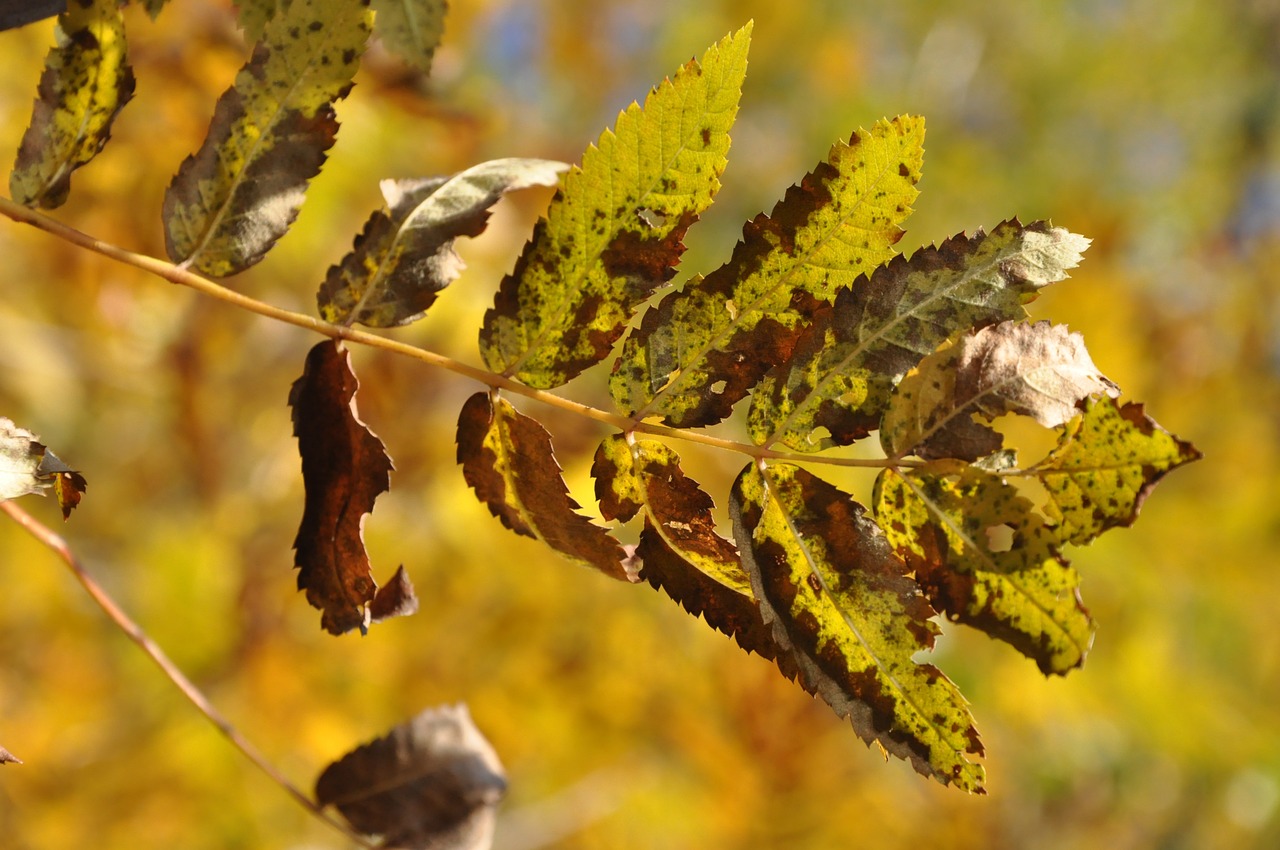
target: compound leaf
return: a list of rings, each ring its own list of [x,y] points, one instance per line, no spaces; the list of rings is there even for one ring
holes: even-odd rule
[[[932,467],[909,471],[886,469],[877,480],[874,499],[876,518],[897,552],[909,565],[934,606],[955,621],[965,623],[1007,643],[1034,660],[1044,674],[1063,674],[1082,664],[1092,642],[1095,626],[1079,596],[1079,575],[1059,553],[1060,536],[1028,500],[998,476],[957,461],[943,461]]]
[[[367,0],[334,3],[327,0],[292,0],[283,11],[271,18],[251,58],[219,100],[207,136],[199,151],[183,162],[166,192],[163,213],[169,258],[217,278],[235,274],[260,261],[294,221],[310,180],[318,174],[339,129],[332,104],[348,92],[372,25]]]
[[[10,191],[15,201],[30,206],[55,209],[67,200],[72,172],[92,160],[107,142],[115,116],[133,95],[136,80],[127,62],[123,17],[117,0],[75,0],[59,15],[55,30],[56,46],[48,53],[30,123],[22,139],[10,180]]]
[[[637,418],[656,416],[676,428],[706,425],[722,420],[772,366],[788,356],[811,311],[894,254],[892,247],[903,236],[900,226],[910,212],[923,162],[924,120],[918,117],[899,117],[853,134],[848,143],[835,143],[824,162],[786,193],[769,215],[761,214],[748,223],[729,261],[705,278],[695,279],[678,292],[670,294],[646,313],[638,330],[627,338],[611,379],[611,392],[620,409]]]
[[[421,319],[440,291],[457,278],[464,265],[452,246],[457,237],[480,235],[487,225],[489,208],[506,192],[538,185],[554,187],[567,164],[537,159],[501,159],[479,164],[450,177],[409,180],[385,180],[380,184],[386,202],[383,209],[372,214],[350,253],[337,265],[331,267],[318,293],[319,314],[329,323],[350,325],[356,321],[372,327],[396,327]]]
[[[432,57],[442,38],[447,7],[445,0],[372,0],[375,13],[375,31],[389,50],[425,74],[430,71]]]
[[[411,850],[481,850],[490,846],[495,822],[495,810],[506,791],[505,772],[493,747],[476,727],[464,705],[426,710],[391,730],[388,734],[357,748],[330,765],[318,776],[315,799],[322,806],[334,806],[358,832],[383,837],[381,847]]]
[[[17,426],[9,419],[0,416],[0,502],[34,493],[43,494],[53,487],[65,520],[79,503],[87,485],[82,475],[68,466],[39,442],[35,434]]]
[[[650,93],[643,108],[633,103],[584,155],[582,166],[571,170],[510,275],[503,280],[493,307],[486,313],[479,341],[487,367],[539,388],[557,387],[606,357],[640,303],[671,277],[684,247],[681,239],[718,191],[745,72],[751,24],[707,50],[701,62],[691,61]]]
[[[861,737],[908,761],[919,773],[974,793],[983,793],[984,769],[968,757],[984,752],[966,702],[953,683],[932,665],[915,663],[912,655],[932,648],[938,629],[930,620],[934,612],[877,525],[852,498],[800,468],[787,465],[761,467],[753,464],[745,469],[734,484],[730,503],[736,536],[766,623],[771,622],[778,643],[791,648],[800,667],[802,682],[850,720]]]
[[[912,453],[927,459],[948,457],[973,461],[1002,448],[1001,436],[974,417],[991,420],[1007,412],[1028,415],[1047,428],[1058,428],[1078,414],[1080,402],[1094,394],[1118,395],[1118,389],[1098,371],[1085,348],[1082,336],[1044,321],[1031,324],[1004,322],[977,330],[927,356],[903,378],[890,399],[879,433],[884,451],[893,458]]]
[[[958,235],[906,258],[898,256],[837,296],[833,307],[820,311],[798,342],[790,359],[769,372],[754,395],[748,423],[754,440],[763,446],[779,441],[796,451],[814,451],[861,438],[879,425],[893,387],[904,374],[955,332],[1027,315],[1023,306],[1044,286],[1067,277],[1066,271],[1078,264],[1089,240],[1043,222],[1024,226],[1015,220],[999,224],[990,234]]]
[[[1144,413],[1143,405],[1131,402],[1119,407],[1112,398],[1097,398],[1088,403],[1083,413],[1065,427],[1058,445],[1045,460],[1026,471],[1040,480],[1049,494],[1044,512],[1057,524],[1059,538],[1076,545],[1087,544],[1109,528],[1130,526],[1136,519],[1144,499],[1159,480],[1172,469],[1201,458],[1199,450],[1166,431]]]
[[[667,445],[653,440],[629,440],[624,434],[607,437],[597,450],[592,470],[603,515],[608,519],[630,519],[643,510],[645,523],[635,554],[641,565],[639,577],[667,594],[693,616],[702,616],[709,626],[733,638],[744,649],[775,661],[788,678],[796,679],[798,672],[790,653],[778,646],[762,617],[735,545],[716,534],[712,498],[680,468],[680,457]]]
[[[354,396],[360,384],[351,368],[349,353],[340,342],[330,340],[317,344],[308,354],[303,375],[292,386],[289,397],[295,435],[298,440],[305,491],[305,508],[295,543],[298,586],[312,606],[322,611],[322,627],[336,635],[357,627],[365,632],[370,621],[369,603],[374,601],[376,588],[363,538],[363,515],[372,512],[377,496],[389,489],[392,463],[378,437],[359,419]]]
[[[466,401],[459,416],[457,461],[462,465],[465,479],[488,509],[507,527],[518,534],[538,539],[568,558],[626,582],[637,580],[624,564],[628,562],[626,553],[607,531],[577,512],[580,506],[570,497],[553,452],[549,434],[537,421],[520,413],[504,399],[481,391]]]

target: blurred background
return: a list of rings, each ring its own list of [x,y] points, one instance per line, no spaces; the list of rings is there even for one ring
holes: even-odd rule
[[[626,586],[566,563],[502,529],[472,497],[454,463],[455,413],[476,385],[418,364],[357,349],[361,412],[397,462],[392,486],[365,527],[378,580],[405,563],[423,603],[420,614],[335,640],[296,591],[291,549],[303,498],[286,396],[315,337],[230,308],[0,220],[0,413],[32,430],[90,481],[85,501],[61,532],[102,582],[242,730],[305,789],[328,761],[429,705],[464,701],[507,765],[510,783],[495,845],[502,850],[541,848],[1274,848],[1280,842],[1280,280],[1280,5],[1274,0],[1081,0],[1077,2],[674,2],[670,0],[455,0],[431,80],[420,80],[375,48],[340,114],[344,127],[294,229],[264,262],[228,285],[272,303],[311,313],[318,284],[379,201],[378,179],[448,173],[500,155],[574,160],[631,99],[753,17],[751,62],[722,193],[689,238],[681,279],[725,261],[744,221],[772,204],[855,128],[901,112],[924,113],[929,124],[924,178],[903,251],[1010,217],[1047,218],[1095,240],[1082,267],[1032,308],[1083,333],[1099,368],[1206,458],[1161,483],[1136,526],[1071,554],[1100,631],[1084,670],[1050,681],[1008,647],[951,627],[933,658],[967,693],[988,749],[989,797],[973,798],[932,783],[867,749],[831,711],[646,586]],[[0,742],[27,763],[0,768],[0,843],[13,850],[346,847],[233,750],[88,600],[58,560],[6,520],[0,523]],[[174,0],[154,24],[137,7],[126,10],[137,91],[100,158],[77,174],[59,220],[130,249],[163,257],[160,203],[171,174],[202,141],[214,102],[247,56],[226,0]],[[422,322],[392,335],[479,363],[475,332],[549,195],[528,191],[501,203],[486,234],[464,246],[469,269]],[[13,162],[52,33],[51,21],[0,34],[0,169]],[[573,491],[590,504],[589,458],[602,430],[523,403],[551,429]],[[741,459],[683,448],[689,467],[719,499]],[[565,394],[607,405],[594,371]],[[56,503],[29,498],[24,507],[59,527]]]

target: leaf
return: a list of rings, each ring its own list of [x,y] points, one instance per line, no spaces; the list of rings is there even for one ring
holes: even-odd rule
[[[1082,414],[1066,426],[1057,446],[1044,461],[1026,471],[1040,480],[1050,496],[1044,510],[1057,525],[1061,540],[1083,546],[1111,527],[1128,527],[1135,521],[1144,501],[1157,482],[1172,469],[1203,457],[1198,449],[1170,434],[1144,413],[1143,405],[1130,402],[1121,407],[1111,398],[1092,399]]]
[[[419,611],[419,604],[414,587],[402,564],[389,582],[377,590],[369,607],[371,622],[375,623],[396,617],[409,616]]]
[[[117,0],[76,0],[59,16],[55,32],[56,46],[48,53],[29,127],[24,134],[10,178],[10,191],[15,201],[30,206],[55,209],[67,200],[72,172],[92,160],[105,145],[117,113],[132,97],[136,81],[127,62],[123,20]]]
[[[1079,403],[1093,394],[1119,395],[1116,386],[1098,371],[1085,348],[1082,336],[1043,321],[1032,324],[1005,322],[977,330],[927,356],[918,366],[905,376],[890,399],[880,431],[882,446],[891,458],[913,453],[927,459],[947,457],[974,461],[1001,448],[1003,439],[992,429],[974,419],[975,414],[989,421],[1007,412],[1028,415],[1047,428],[1059,427],[1077,415]]]
[[[272,18],[278,14],[281,7],[288,5],[289,0],[234,0],[237,9],[238,21],[247,41],[252,44],[258,42],[262,37],[267,24]]]
[[[0,764],[12,763],[17,764],[23,764],[22,760],[11,754],[8,750],[1,746],[0,747]]]
[[[776,644],[771,629],[763,621],[736,546],[715,533],[712,498],[681,470],[679,456],[663,443],[647,440],[630,441],[622,434],[607,437],[597,450],[591,472],[597,483],[597,493],[605,519],[630,519],[643,509],[645,523],[635,555],[641,560],[640,578],[666,593],[694,617],[702,616],[709,626],[733,638],[745,650],[775,661],[785,676],[794,680],[799,672],[789,652]]]
[[[17,426],[9,419],[0,416],[0,502],[34,493],[43,494],[52,486],[65,519],[78,504],[87,485],[82,475],[68,466],[39,442],[35,434]]]
[[[329,323],[350,325],[356,321],[372,327],[396,327],[420,319],[436,298],[436,294],[456,279],[464,266],[452,245],[458,236],[477,236],[484,231],[489,215],[487,210],[506,192],[538,185],[555,187],[559,173],[569,167],[562,163],[535,159],[501,159],[480,164],[451,177],[381,182],[381,188],[387,203],[369,219],[350,253],[337,265],[331,267],[318,295],[319,313]]]
[[[577,512],[580,506],[570,497],[554,454],[549,435],[537,421],[520,413],[505,400],[482,391],[468,399],[460,414],[457,438],[459,460],[467,483],[496,518],[517,534],[538,539],[570,559],[623,581],[636,581],[635,575],[623,565],[628,556],[608,532]]]
[[[832,147],[826,160],[789,191],[768,216],[761,214],[746,225],[729,261],[706,277],[696,279],[646,312],[639,329],[628,337],[612,374],[611,390],[616,403],[628,415],[640,419],[655,416],[676,427],[707,425],[722,420],[772,366],[786,358],[813,310],[864,273],[888,259],[902,234],[900,225],[910,213],[923,163],[924,119],[905,115],[860,131]]]
[[[441,42],[447,6],[446,0],[374,0],[373,7],[376,13],[375,31],[389,50],[425,74],[429,73],[434,52]]]
[[[33,22],[65,12],[68,4],[65,0],[0,0],[0,31],[18,28]]]
[[[416,850],[487,850],[492,839],[496,806],[506,791],[506,774],[491,744],[475,726],[465,705],[429,709],[391,730],[386,736],[360,746],[326,768],[317,779],[316,800],[322,806],[334,805],[357,831],[383,837],[382,847]]]
[[[891,544],[910,566],[934,606],[955,621],[967,624],[1007,643],[1034,660],[1044,674],[1064,674],[1082,664],[1092,642],[1095,626],[1079,596],[1079,575],[1058,552],[1059,536],[1028,500],[997,475],[950,460],[918,471],[885,470],[877,480],[874,497],[875,513]]]
[[[218,101],[208,134],[199,151],[183,162],[166,193],[163,212],[169,258],[216,278],[235,274],[260,261],[294,221],[310,180],[318,174],[339,129],[332,104],[348,92],[372,24],[367,1],[292,0],[284,11],[271,19],[249,62],[240,71],[233,86]]]
[[[152,20],[156,19],[168,0],[136,0],[136,2],[144,8]]]
[[[292,385],[289,401],[301,459],[305,493],[304,512],[295,542],[298,589],[305,590],[308,603],[323,612],[321,626],[336,636],[357,627],[364,633],[371,619],[366,607],[375,598],[376,586],[363,540],[363,517],[372,511],[377,496],[389,489],[389,474],[393,467],[382,443],[359,418],[354,400],[359,383],[351,369],[349,352],[337,341],[329,340],[315,345],[308,354],[303,375]]]
[[[671,277],[684,248],[681,239],[717,193],[743,82],[751,28],[749,24],[706,51],[701,63],[691,61],[649,93],[643,108],[633,103],[584,155],[581,168],[571,169],[510,275],[503,280],[493,307],[486,313],[479,341],[487,368],[540,388],[558,387],[607,356],[641,302]]]
[[[951,681],[932,665],[915,663],[912,655],[932,648],[939,629],[929,619],[935,614],[880,529],[857,503],[831,485],[797,467],[785,465],[762,467],[752,464],[746,468],[733,485],[731,505],[735,534],[765,621],[772,623],[777,642],[793,649],[805,686],[819,695],[842,717],[848,717],[860,737],[909,762],[919,773],[974,793],[983,793],[984,769],[968,757],[984,753],[965,700]]]
[[[833,307],[820,311],[799,341],[790,359],[771,370],[754,394],[748,422],[753,439],[761,446],[779,442],[796,451],[815,451],[861,438],[879,425],[894,385],[918,362],[959,330],[1027,316],[1023,306],[1044,286],[1067,277],[1066,271],[1078,264],[1089,240],[1043,222],[1024,226],[1015,220],[999,224],[989,235],[979,230],[973,237],[958,235],[906,258],[898,256],[837,296]]]

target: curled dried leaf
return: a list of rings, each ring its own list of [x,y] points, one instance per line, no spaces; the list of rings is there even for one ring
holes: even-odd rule
[[[328,766],[317,779],[316,800],[321,806],[335,806],[355,829],[366,834],[383,836],[383,847],[410,850],[486,850],[492,838],[496,806],[506,792],[505,772],[492,746],[475,726],[465,705],[429,709],[391,730],[387,735],[363,745]]]

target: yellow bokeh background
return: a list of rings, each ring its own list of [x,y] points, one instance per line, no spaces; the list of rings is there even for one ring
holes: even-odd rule
[[[453,459],[456,413],[476,384],[381,352],[355,350],[362,416],[385,442],[397,468],[365,531],[379,581],[404,562],[423,602],[420,614],[335,640],[296,591],[291,548],[302,506],[300,469],[285,400],[315,336],[229,307],[0,219],[0,413],[31,429],[90,481],[85,501],[61,531],[95,575],[239,728],[304,789],[330,760],[429,705],[464,701],[505,762],[510,781],[495,848],[539,848],[1274,848],[1280,835],[1280,280],[1280,6],[1270,0],[1088,0],[882,3],[455,0],[431,80],[421,81],[375,47],[339,113],[343,130],[293,229],[261,265],[227,283],[236,290],[302,312],[379,199],[379,179],[447,174],[489,157],[532,156],[571,160],[650,85],[751,17],[756,21],[747,83],[718,203],[690,233],[681,278],[724,261],[745,220],[769,207],[840,139],[884,116],[916,111],[928,119],[924,178],[903,251],[1010,217],[1047,218],[1095,240],[1080,270],[1033,304],[1033,312],[1083,333],[1096,364],[1151,414],[1206,455],[1160,484],[1136,525],[1071,554],[1100,632],[1084,669],[1051,681],[1007,647],[950,626],[933,658],[968,695],[988,749],[989,797],[970,797],[934,784],[867,749],[832,712],[659,594],[577,568],[502,528],[470,494]],[[26,763],[0,767],[0,846],[17,850],[93,848],[342,848],[348,846],[235,752],[86,597],[56,558],[7,520],[0,522],[0,742]],[[154,24],[137,7],[125,10],[138,87],[101,156],[77,174],[58,220],[131,250],[163,257],[160,202],[176,166],[200,144],[216,99],[247,55],[226,1],[173,0]],[[469,266],[423,322],[388,335],[476,362],[479,321],[549,196],[529,191],[500,203],[485,235],[462,246]],[[8,169],[25,127],[52,24],[0,33],[0,168]],[[590,503],[589,458],[604,430],[562,413],[520,402],[549,426],[574,494]],[[741,458],[683,447],[689,468],[720,501]],[[595,371],[564,393],[607,406]],[[60,527],[55,503],[28,499],[23,506]]]

